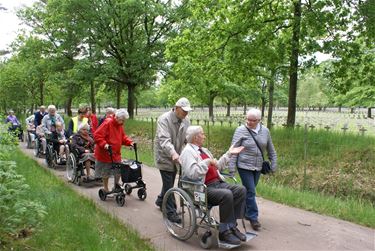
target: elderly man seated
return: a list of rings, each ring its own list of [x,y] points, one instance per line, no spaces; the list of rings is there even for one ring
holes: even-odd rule
[[[242,241],[246,241],[246,236],[238,230],[236,220],[243,218],[245,206],[246,189],[242,186],[229,184],[221,180],[218,171],[223,169],[228,166],[230,155],[237,154],[243,150],[243,146],[235,148],[232,146],[218,161],[214,159],[211,153],[208,149],[202,147],[205,139],[205,135],[201,126],[190,126],[187,130],[186,137],[188,142],[180,156],[180,160],[182,171],[182,179],[186,178],[192,180],[198,180],[204,182],[207,187],[207,199],[209,204],[214,206],[218,205],[220,213],[219,240],[234,245],[239,245]]]

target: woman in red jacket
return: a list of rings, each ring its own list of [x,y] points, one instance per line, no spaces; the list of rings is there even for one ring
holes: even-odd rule
[[[120,192],[121,188],[119,184],[120,175],[120,171],[118,168],[112,169],[112,161],[108,151],[110,145],[112,149],[112,154],[113,162],[121,162],[121,146],[124,145],[129,146],[133,146],[133,141],[127,137],[124,131],[123,126],[125,120],[129,117],[128,112],[124,109],[120,109],[115,112],[115,117],[105,120],[101,126],[97,128],[94,135],[96,146],[94,151],[94,155],[96,160],[95,169],[96,175],[103,178],[103,184],[105,192],[110,192],[108,188],[108,180],[111,175],[114,175],[114,187],[113,192]]]

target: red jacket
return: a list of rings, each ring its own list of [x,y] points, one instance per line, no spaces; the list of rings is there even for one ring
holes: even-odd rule
[[[91,132],[94,134],[98,126],[98,120],[96,115],[94,114],[89,115],[91,116],[85,116],[88,118],[90,126]]]
[[[111,158],[107,150],[104,147],[106,143],[112,146],[113,156],[113,162],[121,162],[121,146],[124,145],[130,146],[133,142],[130,138],[127,137],[125,133],[122,125],[118,124],[115,118],[110,118],[112,119],[107,119],[103,122],[101,126],[98,127],[94,134],[94,138],[96,143],[94,154],[96,160],[107,163],[111,163]]]

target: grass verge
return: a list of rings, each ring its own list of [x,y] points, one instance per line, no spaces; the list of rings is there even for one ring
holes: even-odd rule
[[[28,238],[14,242],[12,248],[16,250],[154,250],[152,246],[146,241],[140,238],[138,234],[129,227],[125,226],[108,214],[100,210],[92,201],[79,195],[70,188],[61,180],[48,171],[41,167],[34,161],[27,157],[18,150],[13,153],[11,157],[17,164],[17,172],[25,177],[26,181],[30,186],[30,192],[28,197],[40,201],[46,208],[47,214],[42,223],[40,228]]]

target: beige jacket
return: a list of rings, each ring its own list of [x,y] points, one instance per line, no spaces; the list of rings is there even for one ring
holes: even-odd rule
[[[158,118],[154,146],[154,159],[156,167],[161,170],[173,172],[177,171],[176,165],[172,160],[172,155],[176,153],[180,154],[185,144],[186,138],[186,131],[190,124],[190,121],[186,118],[182,120],[179,127],[178,126],[179,121],[174,111],[172,110],[165,113]]]

